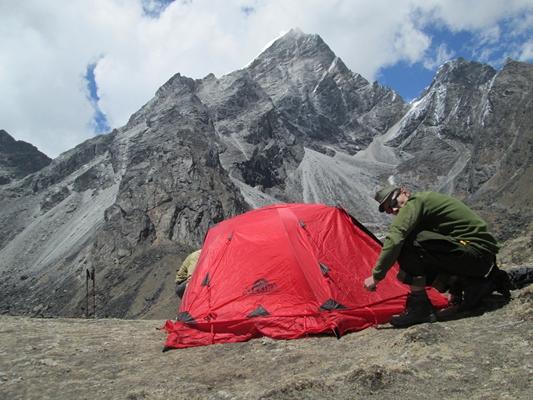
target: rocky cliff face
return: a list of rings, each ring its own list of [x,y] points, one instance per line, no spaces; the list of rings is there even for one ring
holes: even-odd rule
[[[0,130],[0,185],[4,185],[41,169],[50,163],[51,159],[32,145],[23,141],[17,141],[4,130]]]
[[[159,90],[155,98],[131,118],[126,126],[107,135],[95,138],[62,155],[38,173],[7,186],[2,193],[2,202],[7,202],[2,217],[2,225],[16,224],[2,238],[2,271],[5,281],[1,302],[7,312],[43,312],[47,314],[74,315],[84,313],[86,271],[96,271],[98,309],[101,316],[140,315],[159,299],[166,284],[169,291],[173,284],[170,275],[181,257],[193,247],[199,246],[209,225],[246,210],[246,204],[220,164],[216,144],[210,141],[213,129],[203,105],[190,90],[195,81],[177,75]]]
[[[531,184],[533,157],[533,101],[533,65],[509,60],[499,72],[488,66],[459,59],[441,66],[431,85],[412,106],[396,127],[388,132],[386,145],[393,147],[402,157],[393,174],[397,182],[409,182],[417,189],[429,188],[458,196],[479,209],[500,233],[500,239],[507,239],[520,231],[527,231],[532,219],[532,200],[533,190]]]
[[[532,65],[509,61],[501,71],[459,59],[442,66],[431,85],[416,102],[407,105],[397,94],[350,71],[319,37],[294,30],[278,40],[244,69],[219,78],[211,75],[195,80],[176,74],[158,90],[154,98],[133,115],[124,127],[90,140],[59,156],[42,170],[0,187],[0,312],[77,316],[86,312],[86,271],[95,271],[97,315],[102,316],[171,316],[178,306],[173,296],[173,272],[187,253],[200,246],[208,228],[219,221],[252,208],[280,201],[320,202],[342,206],[370,228],[382,227],[387,219],[378,213],[372,197],[376,187],[386,180],[409,183],[412,189],[433,189],[455,194],[483,207],[494,222],[506,238],[526,232],[531,204],[531,131]],[[519,212],[528,217],[508,230],[504,230]],[[506,213],[491,213],[505,207]]]

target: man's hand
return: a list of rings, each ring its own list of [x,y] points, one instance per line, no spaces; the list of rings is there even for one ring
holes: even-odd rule
[[[373,276],[370,276],[364,280],[364,287],[369,291],[375,291],[377,286],[377,284],[374,279]]]

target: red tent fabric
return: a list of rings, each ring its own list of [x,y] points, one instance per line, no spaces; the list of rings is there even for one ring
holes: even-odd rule
[[[208,231],[197,266],[183,298],[176,321],[166,321],[165,328],[168,333],[165,348],[180,348],[219,343],[245,341],[255,337],[266,336],[279,339],[293,339],[315,334],[332,333],[340,336],[347,332],[359,330],[388,321],[392,315],[403,311],[409,288],[396,280],[397,264],[379,285],[376,292],[368,292],[363,286],[364,279],[369,276],[380,251],[381,243],[359,223],[342,209],[316,204],[281,204],[254,210],[220,223]],[[446,299],[435,291],[429,289],[430,298],[435,306],[442,307],[447,304]]]

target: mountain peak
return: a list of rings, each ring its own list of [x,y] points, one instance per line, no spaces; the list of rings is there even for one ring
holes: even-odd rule
[[[313,58],[323,62],[329,65],[336,56],[326,43],[322,39],[318,34],[306,34],[298,28],[293,28],[282,36],[274,40],[250,65],[252,69],[257,66],[267,63],[283,64],[295,59]]]
[[[474,61],[466,60],[460,56],[459,58],[447,61],[440,66],[435,75],[431,83],[422,93],[418,98],[422,98],[439,88],[453,86],[467,88],[475,88],[493,78],[497,71],[489,65]]]
[[[2,129],[0,129],[0,143],[11,143],[15,142],[15,139],[6,131]]]
[[[307,34],[303,32],[300,28],[296,27],[295,28],[291,28],[288,32],[283,35],[282,38],[288,38],[286,39],[292,38],[296,38],[304,36],[319,36],[317,35]]]
[[[492,78],[496,72],[490,65],[484,64],[474,61],[468,61],[461,57],[457,58],[457,59],[446,62],[439,68],[432,84],[433,87],[436,83],[456,83],[468,86],[474,85],[476,86]]]
[[[23,177],[42,168],[50,163],[51,159],[31,144],[20,140],[16,140],[4,130],[0,129],[0,186],[12,181]]]

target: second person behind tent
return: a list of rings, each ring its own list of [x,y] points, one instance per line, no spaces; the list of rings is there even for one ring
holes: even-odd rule
[[[198,249],[187,256],[177,271],[175,281],[176,285],[175,292],[178,297],[182,298],[184,294],[187,285],[190,280],[193,273],[195,269],[201,253],[201,249]]]

